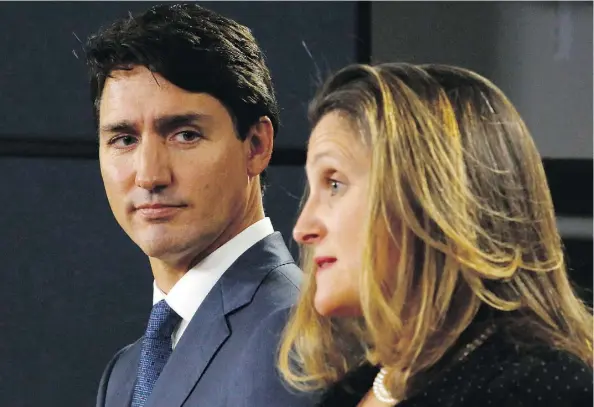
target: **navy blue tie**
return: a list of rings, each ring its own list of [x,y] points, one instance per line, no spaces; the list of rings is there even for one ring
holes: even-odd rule
[[[138,367],[137,376],[132,398],[131,407],[143,407],[152,391],[155,384],[168,359],[172,352],[172,345],[171,336],[181,317],[175,313],[163,299],[153,306],[146,331],[142,342],[140,362]]]

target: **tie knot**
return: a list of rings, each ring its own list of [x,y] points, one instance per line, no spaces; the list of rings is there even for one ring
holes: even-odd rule
[[[181,318],[174,310],[169,307],[165,300],[161,300],[153,306],[150,316],[145,336],[153,338],[166,338],[170,337]]]

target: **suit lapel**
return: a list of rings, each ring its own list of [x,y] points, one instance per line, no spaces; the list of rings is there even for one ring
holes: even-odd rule
[[[138,340],[122,353],[116,362],[110,376],[105,399],[105,407],[118,406],[129,406],[130,404],[135,383],[140,356],[142,340]]]
[[[211,359],[230,334],[223,309],[220,283],[217,283],[205,299],[192,319],[157,381],[151,395],[147,401],[146,407],[180,407],[204,372]]]
[[[277,267],[294,261],[279,232],[275,232],[257,243],[240,256],[215,285],[198,309],[164,368],[145,407],[180,407],[200,379],[211,360],[230,335],[230,331],[227,322],[227,315],[239,308],[251,302],[257,289],[268,274]]]

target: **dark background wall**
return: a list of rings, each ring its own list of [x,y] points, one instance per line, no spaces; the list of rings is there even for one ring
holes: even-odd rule
[[[94,406],[95,390],[104,365],[118,348],[141,335],[150,309],[152,276],[146,258],[117,225],[108,206],[101,183],[85,70],[79,41],[114,19],[146,8],[153,3],[111,2],[1,3],[0,11],[0,172],[6,181],[0,197],[4,210],[0,220],[0,253],[4,274],[0,290],[0,406]],[[290,235],[303,185],[304,144],[309,131],[305,118],[306,106],[321,75],[355,61],[403,60],[459,63],[489,76],[507,92],[525,116],[543,153],[574,275],[581,286],[592,287],[592,36],[592,6],[577,5],[532,7],[518,3],[457,4],[440,3],[286,2],[214,2],[201,3],[250,26],[266,53],[278,92],[283,121],[269,173],[270,186],[264,198],[268,214],[296,254]],[[566,188],[572,180],[578,187]]]

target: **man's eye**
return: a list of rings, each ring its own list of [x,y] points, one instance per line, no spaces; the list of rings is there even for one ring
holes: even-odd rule
[[[108,144],[113,145],[117,147],[127,147],[135,143],[136,141],[136,137],[128,135],[124,135],[122,136],[118,136],[113,138],[109,140]]]
[[[192,142],[197,140],[201,138],[203,136],[199,133],[194,131],[183,131],[183,132],[176,133],[174,137],[178,140],[176,141],[185,142]]]

